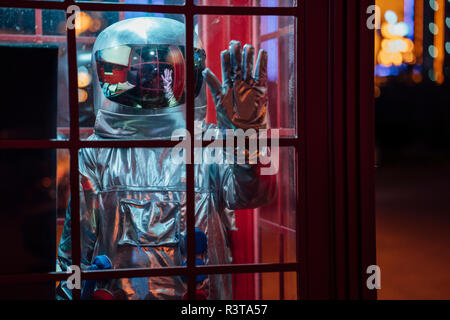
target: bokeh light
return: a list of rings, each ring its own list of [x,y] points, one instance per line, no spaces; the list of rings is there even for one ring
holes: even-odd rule
[[[387,10],[384,16],[386,21],[391,24],[395,24],[396,23],[398,19],[397,14],[393,11],[391,10]]]

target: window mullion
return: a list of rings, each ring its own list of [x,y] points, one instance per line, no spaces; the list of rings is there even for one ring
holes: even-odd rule
[[[70,156],[70,173],[71,213],[71,231],[72,253],[72,265],[81,266],[81,252],[80,229],[80,205],[79,201],[80,192],[79,188],[78,163],[79,123],[78,100],[77,67],[77,59],[76,36],[74,28],[67,28],[67,41],[68,63],[69,89],[70,132],[69,144]],[[72,289],[73,299],[78,300],[81,296],[81,289]],[[66,2],[70,4],[75,1],[71,0]],[[71,13],[67,13],[67,18],[69,17]]]
[[[195,299],[196,285],[196,276],[194,272],[195,266],[195,191],[194,187],[195,183],[193,158],[194,152],[194,101],[195,84],[194,77],[193,44],[194,38],[193,29],[194,31],[193,10],[193,0],[187,0],[185,5],[186,11],[185,20],[186,18],[186,74],[186,89],[187,104],[186,113],[186,124],[190,139],[190,150],[186,150],[186,207],[187,213],[186,221],[187,243],[187,257],[188,279],[188,300]]]
[[[297,67],[296,74],[297,89],[295,93],[297,125],[296,127],[298,139],[296,144],[295,153],[296,177],[296,184],[297,188],[296,193],[296,221],[295,225],[296,235],[297,289],[297,297],[299,300],[304,297],[303,291],[301,287],[304,283],[303,279],[306,279],[306,270],[300,262],[302,261],[306,248],[303,241],[306,237],[306,232],[307,228],[305,215],[306,213],[306,202],[305,179],[306,175],[305,160],[305,152],[306,150],[304,140],[306,132],[304,125],[304,110],[305,108],[304,99],[299,100],[300,97],[304,97],[304,62],[305,16],[305,8],[304,6],[297,8],[297,18],[294,22],[294,47],[296,48],[295,63]]]

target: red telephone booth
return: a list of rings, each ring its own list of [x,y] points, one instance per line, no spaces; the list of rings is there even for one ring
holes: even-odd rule
[[[57,175],[52,187],[59,197],[57,230],[55,236],[59,242],[64,221],[64,211],[71,193],[73,264],[80,265],[78,154],[79,148],[140,147],[154,148],[174,146],[170,141],[89,141],[85,139],[92,131],[94,112],[91,86],[92,80],[91,49],[97,35],[108,26],[120,20],[138,16],[165,16],[183,21],[186,26],[186,52],[193,52],[193,31],[197,32],[206,52],[206,65],[220,78],[220,52],[227,48],[231,39],[268,51],[269,126],[279,132],[279,150],[276,199],[268,206],[236,212],[236,225],[230,232],[233,263],[229,265],[196,266],[188,247],[187,267],[156,269],[129,269],[109,271],[81,271],[82,279],[124,278],[185,275],[189,276],[188,295],[195,297],[195,275],[200,273],[217,274],[232,273],[233,299],[375,299],[377,294],[366,286],[368,266],[375,264],[374,204],[373,197],[373,32],[366,27],[368,0],[340,2],[320,0],[215,0],[181,1],[176,0],[88,2],[66,1],[5,1],[0,3],[0,14],[7,18],[0,25],[0,44],[23,44],[54,45],[59,48],[59,77],[57,138],[44,140],[22,139],[0,139],[0,149],[58,149]],[[24,282],[57,282],[67,279],[67,274],[56,270],[26,274],[0,274],[0,285]],[[187,164],[187,239],[194,238],[194,182],[193,165]],[[66,17],[72,16],[71,5],[81,10],[80,23],[76,28],[66,28]],[[186,55],[186,85],[189,92],[193,85],[192,57]],[[216,122],[213,100],[208,90],[207,99],[207,122]],[[187,112],[187,130],[194,132],[193,115]],[[192,94],[186,96],[188,111],[195,104]],[[80,298],[80,290],[74,289],[74,299]]]

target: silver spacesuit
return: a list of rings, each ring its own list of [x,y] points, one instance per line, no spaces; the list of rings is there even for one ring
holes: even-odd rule
[[[153,268],[182,265],[185,255],[183,240],[186,224],[186,165],[173,162],[170,148],[88,148],[79,151],[82,268],[88,268],[95,257],[106,254],[114,268]],[[173,19],[147,17],[124,20],[110,26],[98,36],[93,49],[94,83],[96,116],[95,131],[89,140],[116,139],[170,139],[174,130],[186,128],[185,116],[184,85],[185,25]],[[272,200],[276,189],[271,179],[261,176],[257,164],[226,164],[203,163],[195,165],[195,207],[196,227],[206,234],[207,241],[206,264],[228,264],[232,262],[228,232],[235,229],[234,210],[261,206]],[[215,101],[219,129],[266,128],[267,94],[265,85],[267,55],[261,50],[254,77],[252,72],[253,68],[254,48],[248,44],[241,50],[240,43],[232,40],[229,50],[222,52],[223,86],[209,70],[204,68],[205,55],[197,35],[194,39],[195,54],[196,97],[195,118],[205,130],[215,125],[205,123],[206,103],[200,98],[205,91],[204,78],[209,86]],[[121,291],[128,299],[179,299],[186,293],[186,284],[181,276],[122,279],[107,281],[102,285],[111,292]],[[198,285],[210,299],[232,299],[231,275],[210,275]],[[71,263],[70,214],[68,210],[58,254],[60,266],[64,271]]]

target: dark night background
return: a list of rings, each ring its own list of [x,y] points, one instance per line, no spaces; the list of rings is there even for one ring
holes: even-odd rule
[[[375,100],[377,156],[376,183],[377,262],[381,269],[382,288],[378,293],[378,299],[450,299],[450,201],[450,80],[439,86],[426,80],[419,84],[410,84],[399,77],[391,79],[382,89],[380,97]]]

